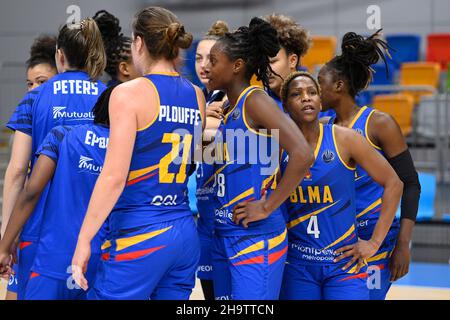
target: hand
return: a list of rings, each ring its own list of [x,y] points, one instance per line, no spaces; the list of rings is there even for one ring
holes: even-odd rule
[[[73,278],[77,285],[81,287],[85,292],[88,288],[88,282],[84,275],[86,273],[88,264],[91,254],[91,249],[90,242],[84,241],[79,239],[77,245],[74,255],[72,259],[72,274]]]
[[[206,117],[213,117],[221,120],[223,117],[223,110],[222,108],[223,102],[219,101],[217,101],[209,104],[206,109]]]
[[[379,245],[372,240],[367,241],[359,239],[357,243],[350,245],[342,247],[336,250],[336,254],[342,253],[341,255],[335,258],[333,262],[337,263],[338,262],[348,257],[352,257],[350,261],[341,269],[345,270],[347,269],[356,262],[358,262],[356,269],[356,273],[365,265],[367,265],[366,259],[371,257],[379,250]]]
[[[409,271],[410,259],[411,259],[410,254],[409,243],[397,243],[392,254],[390,258],[389,264],[389,268],[391,273],[390,281],[392,282],[396,281],[406,275]]]
[[[266,201],[266,194],[264,194],[260,200],[247,202],[242,202],[236,205],[233,210],[233,219],[234,223],[239,224],[242,220],[242,225],[246,228],[248,228],[248,223],[262,220],[268,217],[271,213],[266,210],[264,205]]]
[[[12,259],[10,254],[11,253],[3,251],[5,252],[0,252],[0,278],[4,279],[8,279],[12,272],[11,263]]]

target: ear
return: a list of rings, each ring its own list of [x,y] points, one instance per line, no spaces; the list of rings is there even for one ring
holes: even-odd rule
[[[334,86],[335,92],[339,93],[343,92],[345,88],[345,84],[343,80],[338,80],[339,81],[335,82],[335,85]]]
[[[127,62],[123,61],[119,63],[118,68],[119,73],[126,77],[129,77],[130,75],[129,67]]]
[[[299,63],[299,58],[297,54],[293,53],[290,53],[288,57],[289,68],[294,71],[296,70]]]
[[[142,52],[143,49],[145,49],[145,43],[142,38],[141,36],[136,36],[134,40],[135,46],[137,52]]]
[[[55,60],[58,61],[61,66],[64,67],[66,63],[65,60],[65,56],[62,50],[61,49],[57,49],[55,53]]]
[[[234,61],[233,68],[233,73],[236,74],[240,73],[243,69],[245,67],[245,63],[243,59],[242,58],[238,58],[238,59]]]

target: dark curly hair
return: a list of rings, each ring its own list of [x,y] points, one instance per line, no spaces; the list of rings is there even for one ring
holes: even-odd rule
[[[299,57],[298,62],[300,62],[300,58],[306,54],[311,44],[311,40],[309,36],[309,32],[295,21],[293,18],[284,15],[278,14],[272,14],[263,18],[274,27],[277,31],[280,44],[286,51],[287,54],[295,54]]]
[[[101,33],[107,57],[107,62],[105,70],[111,77],[114,81],[117,79],[119,63],[123,61],[127,62],[131,60],[131,38],[123,35],[119,19],[107,11],[105,10],[100,10],[93,17],[97,24]]]
[[[276,56],[280,48],[276,30],[267,22],[259,18],[253,17],[248,27],[242,26],[232,33],[227,33],[217,41],[221,46],[221,50],[233,60],[242,59],[245,63],[246,67],[245,76],[249,81],[255,73],[257,80],[261,80],[264,86],[268,87],[269,83],[269,76],[273,71],[270,66],[270,58]]]
[[[27,69],[33,68],[37,65],[45,63],[45,64],[49,64],[52,68],[56,69],[55,55],[56,49],[56,36],[42,35],[35,39],[30,49],[30,58],[26,61]]]
[[[366,38],[353,32],[346,33],[343,38],[341,47],[342,51],[341,55],[336,56],[326,64],[326,67],[331,69],[335,74],[335,78],[343,79],[349,84],[349,93],[353,98],[362,90],[368,86],[372,78],[373,70],[370,65],[377,63],[381,57],[385,65],[387,72],[389,72],[386,56],[390,57],[389,51],[390,47],[386,42],[378,38],[382,29],[380,29],[369,37]]]

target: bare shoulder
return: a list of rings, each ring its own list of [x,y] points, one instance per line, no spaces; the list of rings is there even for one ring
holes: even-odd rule
[[[346,148],[349,144],[350,145],[360,139],[364,139],[361,136],[352,129],[345,127],[337,125],[333,125],[333,127],[335,138],[340,146],[345,146]]]
[[[157,97],[156,88],[152,84],[150,80],[142,77],[129,81],[125,82],[119,85],[115,88],[111,94],[111,108],[115,105],[120,105],[121,108],[128,109],[133,108],[140,105],[148,103],[148,101]]]

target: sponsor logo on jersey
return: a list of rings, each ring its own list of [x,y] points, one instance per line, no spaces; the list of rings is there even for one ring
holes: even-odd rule
[[[88,171],[90,173],[99,175],[102,169],[102,166],[98,165],[95,164],[93,159],[86,156],[81,155],[79,161],[79,163],[78,168],[83,170],[80,172],[84,172]]]
[[[71,111],[73,112],[65,111],[66,107],[58,106],[54,106],[53,109],[53,119],[60,119],[62,118],[72,120],[93,120],[95,115],[91,112],[79,112]]]

